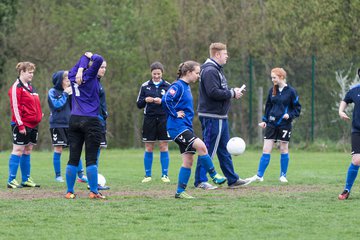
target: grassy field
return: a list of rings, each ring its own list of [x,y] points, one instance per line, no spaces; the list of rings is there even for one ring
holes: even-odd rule
[[[85,184],[76,183],[75,189],[79,197],[75,200],[65,200],[66,184],[54,182],[51,152],[34,152],[32,156],[32,177],[41,185],[40,189],[6,189],[9,152],[0,152],[0,175],[0,207],[2,214],[0,221],[0,239],[169,239],[338,239],[343,238],[358,239],[360,232],[356,220],[360,213],[360,199],[359,184],[355,184],[350,199],[346,201],[337,201],[337,195],[342,191],[350,158],[349,154],[340,152],[318,153],[298,151],[291,153],[288,177],[289,183],[284,185],[279,182],[279,153],[275,151],[262,183],[257,183],[237,189],[228,189],[224,186],[214,191],[204,191],[192,187],[194,170],[187,191],[197,199],[189,200],[174,199],[178,171],[181,164],[179,152],[172,150],[169,176],[172,181],[168,184],[161,183],[160,175],[159,153],[154,154],[153,181],[147,184],[142,184],[143,170],[143,150],[106,150],[101,153],[100,171],[106,178],[111,190],[102,192],[109,198],[105,201],[87,200],[88,191]],[[242,155],[234,158],[235,169],[242,178],[249,177],[256,173],[260,151],[247,151]],[[62,160],[62,169],[65,169],[67,151]]]

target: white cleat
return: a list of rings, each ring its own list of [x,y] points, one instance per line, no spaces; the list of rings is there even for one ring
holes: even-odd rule
[[[263,182],[264,180],[264,178],[262,177],[257,176],[259,175],[255,175],[252,177],[247,178],[244,180],[248,182],[247,183],[243,185],[247,185],[253,182],[259,181],[257,182]]]
[[[288,181],[285,176],[282,176],[279,178],[280,182],[284,183],[288,183]]]
[[[147,176],[146,175],[142,181],[142,183],[146,183],[151,181],[153,179],[151,177]]]

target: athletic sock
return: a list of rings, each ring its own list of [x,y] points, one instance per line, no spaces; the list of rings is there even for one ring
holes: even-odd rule
[[[15,180],[16,176],[20,161],[21,157],[22,156],[16,156],[18,155],[11,154],[9,160],[9,173],[8,182],[11,182],[14,178]]]
[[[203,166],[207,172],[208,172],[211,177],[214,177],[217,173],[213,164],[212,160],[208,154],[200,156],[198,156],[198,161],[200,162],[201,166]]]
[[[70,192],[74,193],[74,187],[76,178],[77,168],[76,166],[71,165],[67,165],[66,170],[66,178],[67,188],[67,192]]]
[[[153,156],[153,152],[146,152],[145,150],[144,157],[144,162],[145,172],[145,176],[150,177],[152,176],[152,168]]]
[[[80,158],[79,163],[79,164],[77,168],[77,173],[79,178],[82,178],[84,174],[84,169],[83,168],[82,161]]]
[[[359,166],[357,166],[352,163],[351,163],[348,169],[346,181],[346,184],[345,189],[346,189],[350,192],[354,182],[357,176],[359,168]]]
[[[169,159],[169,155],[168,151],[164,152],[160,152],[160,160],[162,168],[162,175],[166,175],[166,176],[168,175]]]
[[[289,154],[287,153],[283,154],[281,154],[280,162],[281,168],[281,172],[280,176],[282,176],[286,177],[289,161]]]
[[[24,154],[22,154],[20,161],[20,166],[22,178],[22,182],[26,182],[30,176],[31,167],[30,160],[30,155]]]
[[[53,165],[55,173],[56,178],[57,177],[61,176],[61,153],[55,152],[53,154]]]
[[[96,164],[89,166],[86,167],[86,171],[88,180],[89,188],[90,186],[90,191],[96,194],[98,193],[98,169]]]
[[[258,170],[257,176],[258,175],[259,177],[263,177],[264,174],[266,169],[269,164],[270,160],[270,154],[263,153],[263,154],[260,159]]]
[[[189,168],[181,167],[179,173],[178,181],[177,192],[178,193],[184,192],[187,186],[191,173],[191,168]]]

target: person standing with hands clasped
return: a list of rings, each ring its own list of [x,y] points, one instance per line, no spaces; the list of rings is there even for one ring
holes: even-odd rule
[[[7,186],[9,188],[34,187],[40,187],[40,185],[36,184],[30,176],[31,169],[30,156],[34,145],[36,145],[38,137],[38,124],[41,122],[43,115],[40,103],[39,95],[31,84],[35,70],[35,64],[28,62],[19,62],[16,67],[18,74],[17,80],[15,82],[9,89],[8,93],[10,100],[10,107],[12,112],[11,123],[13,142],[13,146],[9,161],[9,174]],[[21,170],[22,179],[21,186],[16,180],[16,176],[19,165]]]
[[[352,156],[352,160],[348,169],[346,179],[345,187],[342,193],[338,197],[339,200],[346,200],[349,196],[353,185],[356,179],[358,172],[360,164],[360,96],[360,83],[351,88],[346,94],[344,98],[340,103],[339,110],[339,115],[341,119],[348,121],[351,119],[345,112],[345,110],[349,104],[354,103],[354,107],[352,117],[351,144],[352,148],[351,152]],[[360,68],[358,72],[360,74]]]
[[[68,199],[74,199],[76,196],[74,190],[74,186],[76,178],[77,168],[84,143],[85,145],[86,171],[90,190],[89,199],[106,199],[98,190],[98,178],[97,155],[101,140],[102,132],[102,127],[98,116],[100,106],[98,72],[104,60],[101,55],[86,52],[69,72],[69,78],[72,88],[72,107],[69,125],[70,157],[66,169],[66,173],[67,193],[65,197]]]
[[[220,164],[223,173],[227,179],[229,188],[236,188],[246,183],[246,181],[240,179],[237,173],[235,173],[231,156],[227,151],[226,146],[230,138],[228,123],[228,113],[230,106],[230,100],[233,98],[238,99],[243,95],[240,88],[228,88],[227,80],[223,71],[223,66],[227,63],[228,55],[226,44],[220,43],[212,43],[209,47],[210,56],[201,67],[201,72],[200,76],[199,89],[198,116],[201,123],[203,139],[212,159],[217,154]],[[216,189],[217,187],[210,184],[206,176],[206,172],[203,165],[198,160],[197,164],[194,183],[195,187],[207,190]]]
[[[200,64],[193,61],[187,61],[180,64],[178,71],[178,79],[171,85],[169,89],[163,97],[162,104],[168,114],[167,123],[167,130],[170,136],[179,146],[180,152],[182,156],[183,163],[180,169],[178,180],[178,185],[175,198],[190,199],[194,198],[185,192],[191,173],[191,169],[193,162],[193,157],[196,151],[198,152],[198,160],[206,170],[215,184],[222,184],[226,182],[226,178],[217,173],[203,141],[194,134],[192,123],[194,115],[193,102],[193,98],[189,84],[194,83],[198,80],[200,72]]]
[[[263,118],[263,122],[259,123],[260,128],[265,128],[265,132],[263,149],[263,153],[260,160],[257,174],[247,179],[250,183],[256,181],[264,181],[263,177],[266,169],[270,161],[270,155],[275,142],[280,141],[280,150],[281,154],[280,161],[281,168],[279,181],[286,184],[288,181],[286,177],[289,161],[289,152],[288,148],[291,135],[292,126],[292,122],[295,118],[300,116],[301,106],[296,90],[286,83],[286,71],[282,68],[273,68],[271,71],[271,79],[274,85],[269,91],[265,107],[265,114]]]
[[[144,117],[142,135],[143,141],[145,144],[144,163],[145,171],[145,176],[141,183],[151,182],[152,178],[152,173],[153,151],[155,145],[155,141],[159,140],[160,160],[162,168],[162,173],[161,180],[166,183],[170,182],[168,175],[169,160],[168,143],[171,140],[166,131],[166,123],[167,119],[165,110],[161,107],[162,97],[168,89],[171,84],[161,78],[164,70],[163,65],[159,62],[153,62],[150,67],[152,79],[145,82],[141,86],[137,100],[137,108],[144,108]]]

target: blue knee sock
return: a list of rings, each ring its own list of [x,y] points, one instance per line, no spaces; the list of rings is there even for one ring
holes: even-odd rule
[[[88,180],[89,188],[90,186],[90,191],[96,194],[98,193],[98,169],[96,164],[86,167],[86,171]]]
[[[145,150],[144,156],[144,160],[145,174],[146,176],[151,177],[152,173],[152,168],[153,156],[153,152],[146,152]]]
[[[55,177],[57,177],[61,176],[61,153],[54,152],[53,155],[53,165],[55,173]]]
[[[8,182],[11,182],[14,178],[15,180],[16,176],[20,161],[21,157],[22,156],[16,156],[18,155],[11,154],[9,160],[9,173]]]
[[[346,184],[345,189],[346,189],[350,192],[354,182],[357,176],[359,168],[360,167],[352,164],[354,163],[351,163],[348,169],[346,181]]]
[[[179,193],[184,192],[187,186],[187,184],[189,180],[191,173],[191,168],[189,168],[181,167],[179,173],[178,180],[177,193]]]
[[[30,160],[30,155],[24,154],[22,154],[20,162],[20,166],[22,178],[22,182],[23,182],[27,181],[30,176],[31,167]]]
[[[207,153],[206,155],[198,156],[198,160],[205,169],[209,174],[212,177],[214,177],[217,173],[214,166],[212,161],[209,155]]]
[[[76,166],[71,165],[67,165],[66,170],[66,178],[67,188],[67,192],[70,192],[74,193],[74,187],[76,178],[77,168]]]
[[[160,152],[160,160],[162,168],[162,175],[168,175],[169,159],[169,155],[168,151],[164,152]]]
[[[77,173],[79,178],[80,178],[84,175],[84,171],[82,163],[82,161],[80,158],[79,163],[79,164],[77,168]]]
[[[264,152],[260,159],[258,170],[257,176],[258,175],[259,177],[263,177],[263,176],[268,165],[270,161],[270,154],[266,154]]]
[[[289,161],[289,154],[287,153],[285,154],[281,154],[280,162],[281,168],[281,172],[280,176],[282,176],[286,177]]]

